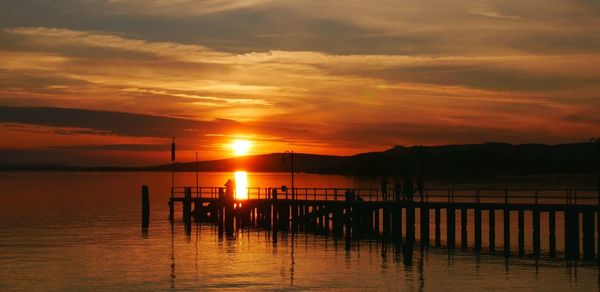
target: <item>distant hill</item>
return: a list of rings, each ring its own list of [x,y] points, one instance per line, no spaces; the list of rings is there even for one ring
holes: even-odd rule
[[[550,145],[538,144],[528,144],[514,145],[503,143],[486,143],[482,144],[436,146],[421,147],[420,151],[418,146],[410,147],[396,146],[386,151],[365,153],[349,156],[339,156],[304,154],[294,154],[295,172],[379,175],[407,175],[416,174],[421,164],[426,175],[458,175],[467,174],[488,175],[511,174],[576,173],[595,173],[594,159],[586,143]],[[273,153],[269,154],[209,161],[198,162],[198,171],[232,171],[241,169],[258,172],[290,172],[289,154]],[[0,163],[0,170],[56,170],[91,171],[171,171],[171,164],[143,167],[72,167],[55,164],[23,165]],[[195,171],[196,163],[176,163],[176,171]]]

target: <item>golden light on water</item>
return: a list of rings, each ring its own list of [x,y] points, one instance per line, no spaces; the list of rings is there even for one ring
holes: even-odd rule
[[[250,141],[246,140],[234,140],[230,145],[230,147],[233,151],[236,156],[240,156],[247,155],[252,144]]]
[[[248,185],[247,172],[245,171],[236,171],[234,175],[235,179],[236,190],[235,191],[235,199],[240,200],[244,200],[248,199]]]

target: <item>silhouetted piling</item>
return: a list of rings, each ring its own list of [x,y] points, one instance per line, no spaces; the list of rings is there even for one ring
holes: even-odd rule
[[[147,185],[143,185],[142,188],[142,228],[146,230],[149,226],[150,214],[150,212],[149,189]]]
[[[533,210],[532,214],[533,232],[533,251],[535,258],[539,258],[541,253],[540,234],[540,212],[537,208],[537,207]]]
[[[503,245],[505,257],[506,256],[510,255],[510,211],[507,206],[506,208],[505,206],[503,214],[504,232],[504,243]]]
[[[169,221],[172,223],[174,220],[174,201],[170,200],[168,204],[169,208]]]
[[[429,245],[430,240],[429,221],[429,210],[428,206],[421,206],[420,211],[420,219],[421,229],[420,228],[421,235],[421,244],[426,246]]]
[[[390,228],[390,211],[389,207],[385,206],[383,206],[383,220],[382,224],[383,228],[383,233],[384,237],[389,237],[391,229]]]
[[[379,234],[380,230],[380,216],[379,207],[376,207],[374,213],[374,226],[375,234]]]
[[[415,207],[413,202],[409,202],[407,205],[406,210],[406,234],[407,242],[411,242],[411,243],[415,241]]]
[[[481,212],[481,208],[477,207],[476,207],[474,211],[474,237],[475,251],[477,252],[481,251],[481,227],[482,221]]]
[[[570,206],[566,208],[564,217],[565,227],[565,256],[567,260],[575,260],[579,258],[579,215],[577,210],[574,206]]]
[[[184,190],[183,212],[183,220],[187,225],[191,224],[191,217],[192,205],[191,188],[187,187]]]
[[[403,236],[402,231],[402,206],[398,204],[395,204],[393,208],[392,217],[392,229],[393,237],[395,241],[401,241]]]
[[[455,247],[455,211],[454,207],[448,207],[447,209],[446,207],[447,215],[447,239],[448,243],[447,244],[449,249],[454,249]]]
[[[522,210],[518,210],[518,251],[519,257],[525,256],[524,255],[525,251],[524,228],[524,211]]]

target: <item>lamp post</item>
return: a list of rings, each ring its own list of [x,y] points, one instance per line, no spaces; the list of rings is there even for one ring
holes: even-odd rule
[[[291,184],[292,194],[292,198],[293,200],[297,199],[295,197],[294,176],[294,151],[285,151],[284,154],[288,154],[290,155],[291,173]],[[285,159],[285,156],[282,158]]]
[[[600,204],[600,137],[596,137],[598,138],[591,138],[588,143],[591,147],[595,146],[596,154],[597,177],[597,182],[598,202],[599,206]]]

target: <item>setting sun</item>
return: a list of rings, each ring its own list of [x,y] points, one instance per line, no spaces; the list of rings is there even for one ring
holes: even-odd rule
[[[247,140],[234,140],[231,144],[230,146],[234,153],[234,154],[238,156],[247,155],[251,146],[251,142]]]

